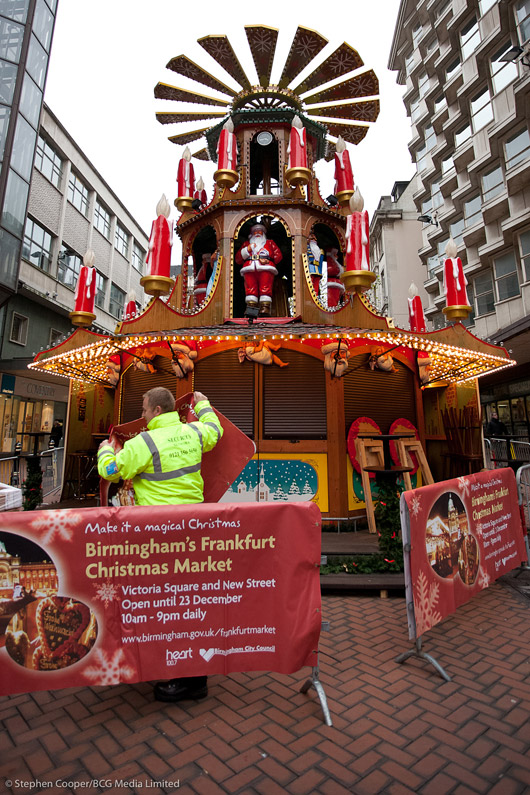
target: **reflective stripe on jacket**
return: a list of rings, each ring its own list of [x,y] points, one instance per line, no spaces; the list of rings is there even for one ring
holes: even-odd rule
[[[224,432],[208,401],[200,401],[194,408],[199,420],[192,423],[182,423],[177,412],[168,412],[153,418],[148,425],[148,430],[127,441],[121,451],[115,454],[111,445],[104,445],[98,452],[98,470],[101,477],[113,481],[132,479],[137,505],[195,503],[203,501],[203,480],[201,474],[202,453],[213,449]]]

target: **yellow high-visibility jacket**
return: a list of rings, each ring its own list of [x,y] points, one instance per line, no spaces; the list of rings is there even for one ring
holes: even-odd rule
[[[201,401],[193,407],[200,421],[182,424],[178,412],[168,412],[155,417],[148,423],[148,430],[125,442],[123,449],[116,454],[110,444],[103,445],[98,452],[98,472],[103,479],[114,481],[132,479],[137,505],[198,503],[203,501],[203,480],[201,474],[201,464],[202,454],[214,448],[223,433],[222,426],[208,401]]]

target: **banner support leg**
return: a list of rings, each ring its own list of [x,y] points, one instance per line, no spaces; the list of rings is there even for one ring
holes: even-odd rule
[[[415,639],[415,648],[408,651],[398,656],[395,661],[398,663],[402,663],[407,659],[414,656],[429,661],[442,678],[449,682],[451,678],[437,661],[430,655],[422,651],[421,644],[421,637]]]
[[[312,685],[317,692],[323,713],[326,725],[331,727],[333,724],[328,706],[325,692],[319,677],[319,667],[317,666],[312,667],[312,673],[311,678],[304,683],[300,689],[301,694],[302,693],[306,694]]]

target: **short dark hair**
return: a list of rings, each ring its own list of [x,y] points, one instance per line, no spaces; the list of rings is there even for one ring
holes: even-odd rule
[[[172,393],[166,387],[155,387],[143,394],[143,398],[147,398],[148,404],[151,409],[155,409],[158,405],[161,409],[161,413],[171,412],[175,410],[175,399]]]

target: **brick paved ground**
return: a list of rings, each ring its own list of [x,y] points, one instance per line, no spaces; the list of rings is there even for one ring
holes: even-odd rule
[[[323,598],[324,618],[331,622],[331,630],[321,637],[321,679],[326,689],[334,726],[326,727],[314,689],[305,695],[298,692],[305,675],[252,674],[210,678],[210,698],[197,704],[165,705],[153,702],[150,684],[84,688],[0,698],[0,792],[28,793],[28,783],[43,782],[31,792],[74,792],[73,787],[45,787],[45,783],[60,780],[80,783],[103,778],[111,788],[91,786],[76,792],[114,792],[245,793],[317,795],[392,793],[516,795],[530,792],[530,643],[528,639],[529,598],[498,582],[426,635],[424,646],[452,676],[452,682],[444,682],[425,661],[413,660],[397,666],[395,656],[408,648],[404,600],[330,595]],[[153,784],[163,779],[180,783],[179,789]],[[27,786],[5,787],[5,778],[17,779]],[[141,782],[144,787],[114,785],[119,780]]]

